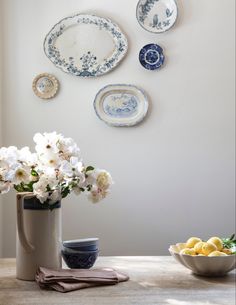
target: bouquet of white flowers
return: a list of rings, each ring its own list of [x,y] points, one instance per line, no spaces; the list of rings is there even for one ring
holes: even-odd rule
[[[27,146],[19,150],[13,146],[0,148],[0,193],[7,193],[12,186],[18,192],[33,192],[40,202],[52,205],[72,192],[76,194],[87,191],[89,199],[93,202],[97,202],[106,197],[113,182],[109,173],[104,170],[96,169],[91,166],[85,166],[80,156],[80,150],[72,138],[66,138],[60,134],[53,132],[52,133],[36,134],[33,139],[36,144],[35,148],[36,152],[32,153]]]

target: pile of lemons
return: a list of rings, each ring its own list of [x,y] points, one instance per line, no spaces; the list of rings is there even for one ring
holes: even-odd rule
[[[231,249],[224,248],[222,240],[218,237],[212,237],[208,240],[206,242],[197,237],[190,237],[185,244],[183,249],[178,253],[183,254],[185,254],[193,256],[207,256],[211,257],[216,256],[224,256],[231,255],[232,253]]]

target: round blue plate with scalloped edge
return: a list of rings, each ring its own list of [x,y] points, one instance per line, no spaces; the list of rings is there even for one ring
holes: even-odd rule
[[[163,50],[159,45],[155,44],[146,44],[140,51],[139,56],[139,60],[142,66],[146,69],[151,70],[155,70],[159,69],[163,66],[165,59],[165,57],[163,53]]]

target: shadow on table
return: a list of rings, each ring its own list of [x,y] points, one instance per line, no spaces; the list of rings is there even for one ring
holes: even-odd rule
[[[229,273],[227,274],[222,276],[216,277],[210,277],[202,276],[194,274],[192,274],[195,278],[206,282],[210,283],[231,284],[231,283],[234,284],[236,279],[236,273]]]

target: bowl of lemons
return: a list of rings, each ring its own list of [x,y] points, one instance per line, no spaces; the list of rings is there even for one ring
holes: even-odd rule
[[[195,274],[205,276],[222,276],[236,268],[236,240],[234,239],[235,235],[233,235],[229,238],[210,237],[207,241],[205,241],[197,237],[192,237],[188,239],[185,243],[178,243],[175,245],[171,245],[169,249],[170,254],[179,262],[186,267],[191,270]]]

